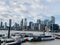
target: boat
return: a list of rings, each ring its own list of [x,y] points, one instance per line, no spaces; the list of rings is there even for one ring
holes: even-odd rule
[[[10,38],[4,38],[6,39],[1,38],[0,41],[1,39],[1,43],[6,42],[7,43],[16,41],[14,39]]]
[[[48,41],[56,39],[52,36],[41,36],[40,39],[41,37],[41,41]]]
[[[55,34],[55,39],[60,39],[60,34]]]
[[[13,42],[11,43],[7,43],[4,45],[21,45],[21,42]]]
[[[33,36],[33,40],[32,38],[30,42],[42,41],[48,41],[56,39],[52,36]]]
[[[26,42],[26,37],[25,39],[24,35],[18,34],[13,34],[12,33],[11,38],[15,39],[16,42],[18,40],[22,43]]]
[[[30,40],[30,42],[34,42],[41,41],[41,37],[39,36],[33,36],[33,39]]]

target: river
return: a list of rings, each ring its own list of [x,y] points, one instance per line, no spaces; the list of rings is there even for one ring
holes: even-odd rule
[[[54,39],[56,40],[49,41],[37,42],[28,42],[21,44],[24,45],[60,45],[60,39],[58,40],[59,39]]]

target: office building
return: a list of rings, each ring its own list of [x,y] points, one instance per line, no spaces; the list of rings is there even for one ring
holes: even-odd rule
[[[12,19],[9,19],[9,27],[11,27],[12,23]]]
[[[25,17],[24,22],[24,29],[27,29],[27,19]]]
[[[55,24],[55,17],[53,16],[51,16],[51,24]]]
[[[29,29],[34,30],[34,23],[33,22],[29,22]]]

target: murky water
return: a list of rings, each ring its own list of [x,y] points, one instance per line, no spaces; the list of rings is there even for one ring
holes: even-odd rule
[[[58,40],[57,38],[56,40],[50,41],[38,42],[28,42],[21,44],[24,45],[60,45],[60,39]]]

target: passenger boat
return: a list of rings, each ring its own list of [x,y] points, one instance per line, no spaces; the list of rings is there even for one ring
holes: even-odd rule
[[[48,41],[56,39],[52,36],[33,36],[33,39],[31,39],[31,42],[35,41],[33,42],[40,41]]]
[[[32,37],[34,38],[29,41],[32,42],[41,41],[41,37],[39,36],[34,36]]]

